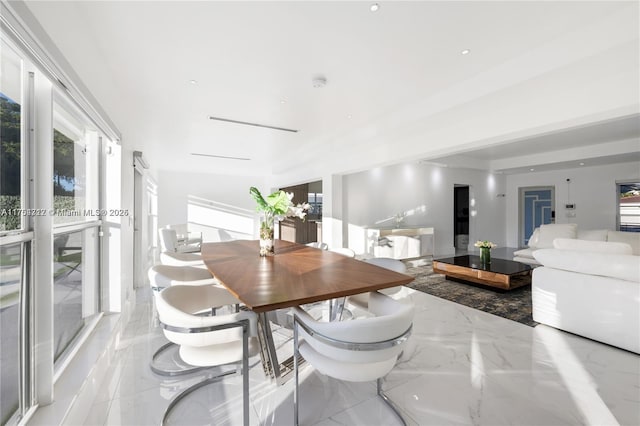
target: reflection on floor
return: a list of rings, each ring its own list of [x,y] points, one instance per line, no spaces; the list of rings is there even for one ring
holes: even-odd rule
[[[640,425],[640,356],[541,325],[533,328],[406,288],[398,297],[414,301],[416,308],[414,330],[409,346],[395,368],[385,379],[383,387],[389,396],[401,409],[408,424],[431,425],[462,424],[505,425],[565,425],[586,424],[599,425]],[[149,294],[140,289],[136,311],[122,340],[112,372],[108,375],[85,423],[89,425],[157,425],[170,399],[187,386],[202,379],[206,373],[175,379],[159,378],[148,367],[151,353],[166,341],[153,322]],[[399,425],[392,412],[375,396],[375,383],[343,383],[320,375],[309,366],[304,366],[301,375],[301,425]],[[178,406],[170,420],[179,425],[242,425],[241,396],[241,377],[232,376],[223,381],[199,390]],[[264,377],[258,356],[250,361],[251,425],[291,425],[293,416],[292,381],[278,387]],[[285,329],[276,333],[282,351],[292,351]]]

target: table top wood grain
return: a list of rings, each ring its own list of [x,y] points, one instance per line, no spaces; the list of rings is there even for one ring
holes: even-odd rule
[[[201,252],[205,264],[212,274],[233,294],[248,307],[256,312],[263,312],[362,293],[406,284],[413,281],[413,277],[392,271],[335,253],[281,240],[275,240],[275,256],[259,257],[259,241],[238,240],[229,242],[203,243]]]

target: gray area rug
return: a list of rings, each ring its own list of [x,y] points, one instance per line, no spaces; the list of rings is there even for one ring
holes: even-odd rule
[[[407,274],[415,277],[414,281],[406,286],[413,289],[495,315],[533,327],[539,324],[532,320],[531,285],[521,287],[508,291],[503,291],[475,285],[446,280],[444,275],[433,273],[431,259],[418,261],[407,261]]]

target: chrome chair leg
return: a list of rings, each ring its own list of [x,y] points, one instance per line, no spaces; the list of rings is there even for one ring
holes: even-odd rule
[[[209,368],[209,367],[194,366],[190,368],[184,368],[177,370],[168,370],[160,368],[156,364],[156,359],[164,352],[169,348],[177,346],[175,343],[169,342],[160,347],[152,356],[150,364],[150,368],[152,372],[158,375],[168,377],[173,377],[192,373],[203,370]]]
[[[249,350],[248,346],[249,330],[249,326],[248,321],[243,323],[242,330],[243,328],[243,352],[242,367],[243,389],[243,416],[244,426],[249,426],[249,377],[248,356]]]
[[[294,357],[293,361],[294,365],[294,379],[295,383],[293,399],[294,401],[294,425],[297,426],[299,425],[299,406],[298,408],[299,400],[299,363],[298,359],[299,355],[298,346],[298,330],[297,321],[294,315],[293,337],[294,341]]]
[[[160,425],[163,426],[167,424],[167,419],[171,412],[180,401],[193,392],[203,387],[216,382],[222,379],[227,376],[232,375],[238,372],[234,370],[232,371],[226,372],[198,383],[188,388],[176,396],[169,404],[163,415]]]
[[[399,419],[402,422],[403,426],[407,426],[406,422],[395,405],[387,396],[382,390],[382,379],[378,377],[377,382],[377,395],[381,397],[386,404],[395,414]]]
[[[236,327],[241,327],[243,335],[243,351],[240,370],[236,366],[236,369],[215,376],[198,383],[188,388],[176,396],[169,404],[163,415],[160,425],[164,426],[171,412],[179,402],[194,391],[232,374],[241,373],[243,380],[243,426],[249,426],[249,366],[248,362],[249,352],[249,320],[245,319],[232,324],[225,324],[206,328],[226,329]],[[175,331],[182,328],[163,324],[163,328]],[[213,368],[211,367],[198,367],[201,368]]]

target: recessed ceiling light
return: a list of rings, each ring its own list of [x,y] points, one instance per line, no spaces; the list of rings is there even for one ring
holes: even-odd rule
[[[348,116],[347,114],[347,119],[352,119],[352,115],[350,113]]]
[[[461,51],[461,53],[462,55],[466,55],[470,53],[470,50],[469,49],[465,49]]]
[[[581,166],[584,166],[585,164],[586,163],[582,162],[578,164]]]
[[[192,80],[194,79],[190,80],[189,79],[189,83],[195,85],[198,83],[197,80]]]
[[[375,12],[379,10],[380,9],[380,5],[377,3],[372,3],[370,7],[370,11]]]
[[[285,104],[287,102],[285,101],[287,100],[284,99],[280,100],[281,105],[282,104]]]
[[[535,171],[535,169],[534,168],[530,168],[530,171]]]

